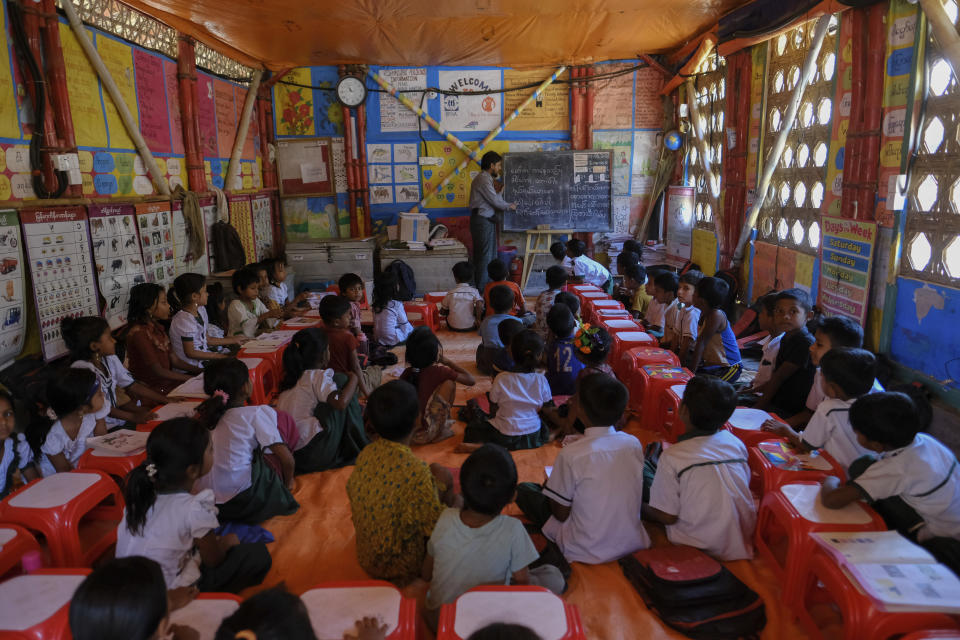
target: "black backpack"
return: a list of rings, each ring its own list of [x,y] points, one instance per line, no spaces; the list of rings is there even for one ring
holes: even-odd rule
[[[686,546],[675,546],[640,551],[620,559],[619,563],[626,577],[640,594],[648,608],[658,616],[665,624],[691,638],[707,640],[734,640],[740,638],[758,638],[766,623],[765,607],[762,599],[721,564],[698,549]]]
[[[237,230],[228,223],[221,221],[216,221],[211,228],[212,251],[214,259],[214,272],[222,272],[242,268],[246,263],[246,255]]]
[[[401,260],[395,260],[387,266],[386,271],[391,271],[396,275],[399,285],[396,299],[400,301],[409,301],[414,299],[417,289],[415,275],[411,267]]]

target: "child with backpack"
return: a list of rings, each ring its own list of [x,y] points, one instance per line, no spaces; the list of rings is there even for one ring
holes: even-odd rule
[[[386,347],[393,347],[403,343],[412,331],[413,328],[407,317],[403,304],[398,298],[398,281],[393,271],[386,271],[375,279],[372,304],[374,315],[374,339],[377,343]]]

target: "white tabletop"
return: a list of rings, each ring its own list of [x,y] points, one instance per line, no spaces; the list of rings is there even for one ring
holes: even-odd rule
[[[757,409],[742,407],[737,407],[728,422],[734,427],[739,429],[759,431],[765,421],[772,419],[771,415],[765,411]]]
[[[456,601],[456,619],[453,631],[461,638],[467,638],[476,631],[490,624],[498,622],[524,625],[535,631],[544,640],[560,640],[567,632],[566,614],[562,600],[552,593],[515,591],[489,592],[467,592]]]
[[[47,620],[69,602],[74,592],[86,576],[80,575],[53,575],[30,574],[17,576],[0,584],[0,631],[25,631]]]
[[[789,484],[781,486],[780,491],[801,515],[805,519],[812,522],[821,523],[861,525],[870,523],[872,520],[869,513],[857,502],[849,504],[840,509],[830,509],[824,506],[820,497],[820,484]]]
[[[358,587],[328,588],[312,589],[303,594],[301,598],[309,613],[314,632],[319,640],[341,640],[346,632],[356,634],[355,623],[364,617],[379,617],[383,624],[387,625],[387,636],[398,628],[402,595],[396,588],[385,586],[360,586]]]
[[[615,307],[619,308],[621,305],[621,303],[615,300],[607,299],[600,300],[595,300],[592,302],[595,307]]]
[[[584,297],[589,299],[608,298],[608,295],[604,292],[600,290],[587,290],[585,291],[579,291],[580,295]]]
[[[170,623],[190,627],[199,633],[199,640],[213,640],[223,619],[234,613],[239,607],[239,603],[231,599],[195,599],[185,606],[175,611],[170,614]]]
[[[653,337],[642,331],[624,331],[615,333],[619,339],[623,341],[636,342],[653,342]]]
[[[0,527],[0,550],[2,550],[3,546],[17,537],[19,532],[13,529]]]
[[[45,509],[65,505],[77,497],[100,480],[101,476],[92,473],[72,472],[64,472],[45,477],[8,501],[10,506],[21,508]]]
[[[623,329],[634,330],[638,329],[637,323],[631,320],[625,319],[607,319],[602,322],[610,329]]]

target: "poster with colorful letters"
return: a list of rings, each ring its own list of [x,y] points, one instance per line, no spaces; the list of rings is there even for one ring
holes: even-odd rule
[[[46,362],[65,355],[69,352],[61,334],[61,322],[66,317],[97,316],[99,312],[87,217],[80,206],[53,209],[24,210],[20,213],[24,240],[26,245],[39,328],[42,351]]]
[[[94,261],[100,292],[105,301],[104,316],[113,329],[126,323],[130,290],[134,285],[145,282],[145,272],[135,220],[135,208],[130,205],[89,205],[88,212]]]
[[[172,224],[174,251],[178,258],[175,263],[175,275],[178,276],[184,273],[196,273],[204,275],[209,275],[209,263],[207,253],[207,238],[206,227],[201,220],[199,227],[195,232],[199,234],[204,253],[198,256],[193,254],[189,247],[190,243],[187,220],[184,216],[182,202],[176,201],[172,203]]]
[[[142,203],[136,206],[137,225],[141,242],[146,276],[146,281],[168,286],[176,278],[176,272],[170,203]]]
[[[24,316],[25,306],[25,269],[23,259],[20,229],[17,213],[13,211],[2,211],[0,215],[0,368],[5,367],[21,352],[23,346],[26,323]]]

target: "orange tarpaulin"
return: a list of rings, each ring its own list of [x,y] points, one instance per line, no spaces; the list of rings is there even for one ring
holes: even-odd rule
[[[681,46],[746,0],[455,0],[447,3],[434,0],[272,0],[268,2],[239,2],[219,0],[126,0],[126,3],[246,64],[276,69],[299,66],[356,63],[390,65],[499,65],[512,67],[587,63],[605,60],[635,58],[638,54],[665,52]]]

